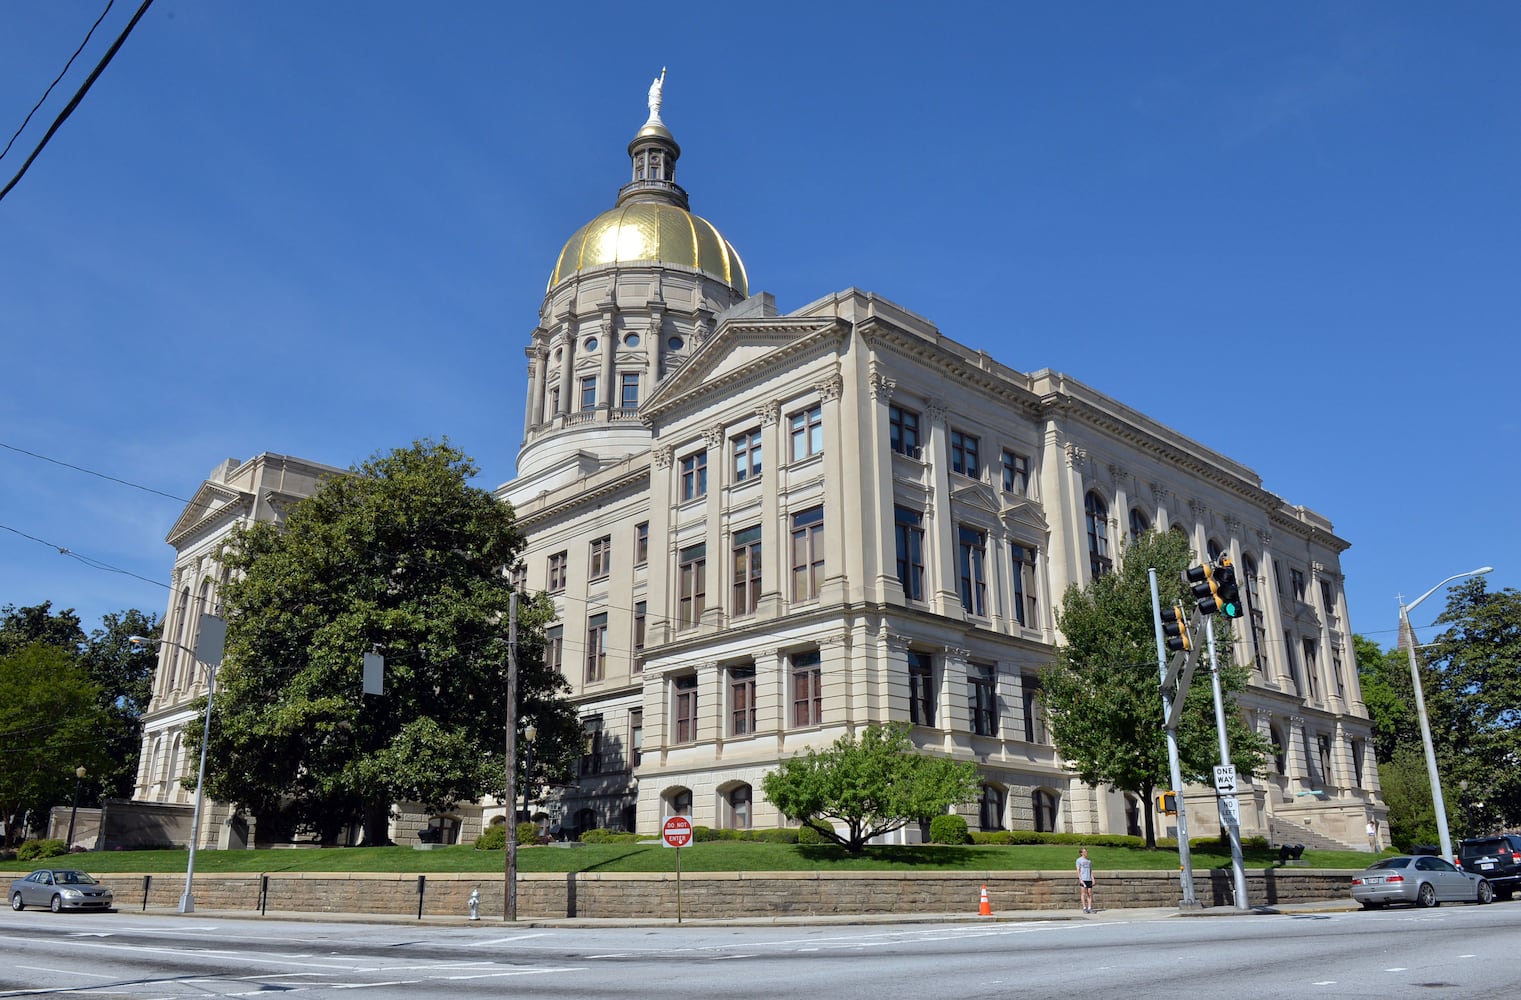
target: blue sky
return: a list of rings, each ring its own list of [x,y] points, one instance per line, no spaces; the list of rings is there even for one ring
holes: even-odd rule
[[[1392,646],[1398,605],[1452,574],[1491,563],[1490,587],[1521,586],[1521,521],[1503,501],[1518,494],[1518,269],[1521,247],[1521,6],[1513,3],[1069,4],[536,4],[273,0],[252,4],[157,1],[81,105],[0,208],[0,442],[185,498],[222,459],[272,451],[345,466],[419,438],[445,436],[478,460],[483,488],[511,478],[522,431],[526,344],[559,246],[616,197],[652,76],[668,65],[663,116],[684,149],[678,175],[693,205],[740,249],[752,281],[787,310],[852,285],[889,297],[1018,370],[1060,369],[1257,470],[1269,491],[1325,514],[1353,547],[1344,556],[1352,629]],[[59,555],[58,546],[152,581],[167,581],[174,553],[163,541],[182,504],[0,447],[0,604],[73,606],[91,629],[103,613],[134,606],[163,614],[166,587]],[[0,8],[0,142],[18,126],[104,6],[104,0],[13,0]],[[0,166],[6,182],[138,6],[123,0]],[[1442,608],[1436,596],[1412,616],[1421,627]]]

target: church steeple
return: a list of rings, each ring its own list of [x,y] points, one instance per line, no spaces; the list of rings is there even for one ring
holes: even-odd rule
[[[649,118],[627,147],[632,163],[632,179],[620,189],[616,205],[621,206],[631,203],[663,203],[689,210],[688,194],[675,182],[675,164],[680,155],[680,148],[660,117],[665,67],[653,81],[648,92]]]

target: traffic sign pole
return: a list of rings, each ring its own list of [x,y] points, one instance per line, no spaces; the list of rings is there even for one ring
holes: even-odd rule
[[[1210,661],[1212,686],[1221,760],[1221,765],[1215,768],[1218,810],[1223,824],[1227,829],[1231,845],[1235,903],[1236,908],[1243,911],[1249,909],[1242,848],[1240,839],[1239,804],[1236,799],[1236,770],[1231,763],[1217,659],[1212,614],[1205,617],[1208,654]],[[1230,806],[1226,806],[1221,796],[1228,794]]]
[[[666,819],[662,828],[662,837],[664,844],[676,850],[677,919],[679,925],[682,921],[681,848],[693,841],[693,829],[690,821],[686,816],[676,815]]]

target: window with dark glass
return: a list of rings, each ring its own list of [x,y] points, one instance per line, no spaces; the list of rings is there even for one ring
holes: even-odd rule
[[[736,616],[744,616],[756,611],[761,585],[761,525],[756,525],[734,533],[732,542],[733,570],[733,600],[732,613]]]
[[[602,718],[598,716],[586,720],[583,724],[583,750],[579,763],[579,773],[583,776],[599,774],[602,769],[603,736]]]
[[[678,625],[683,628],[695,626],[700,620],[705,608],[705,560],[706,547],[704,543],[681,549],[679,554],[678,577]]]
[[[1315,640],[1308,638],[1303,638],[1303,660],[1308,690],[1308,697],[1312,699],[1318,697],[1317,682],[1318,667],[1317,654],[1317,646]]]
[[[972,729],[975,734],[983,736],[997,736],[996,670],[992,665],[970,664],[968,670],[968,692]]]
[[[634,667],[634,671],[641,671],[643,667],[642,660],[639,656],[644,651],[646,636],[647,602],[640,601],[635,603],[633,610],[633,651],[636,656]]]
[[[1301,602],[1305,602],[1306,585],[1304,572],[1296,568],[1291,568],[1290,574],[1292,593],[1295,599]]]
[[[798,728],[822,724],[821,656],[816,650],[792,654],[790,658],[793,701],[793,725]]]
[[[599,681],[605,678],[607,654],[607,628],[608,616],[605,612],[588,617],[588,624],[586,650],[586,680],[590,682]]]
[[[1265,621],[1259,594],[1260,582],[1257,562],[1249,556],[1243,558],[1244,580],[1239,581],[1245,585],[1246,610],[1251,623],[1250,640],[1252,645],[1253,665],[1259,673],[1265,673],[1267,667],[1266,652],[1266,634]]]
[[[931,655],[921,652],[910,650],[907,655],[910,690],[910,722],[915,725],[935,726],[936,689]]]
[[[1108,506],[1097,492],[1089,492],[1085,498],[1085,514],[1091,575],[1096,578],[1109,572],[1112,568],[1112,562],[1109,551],[1108,530]]]
[[[958,534],[959,564],[959,588],[963,608],[970,613],[979,616],[986,616],[986,577],[985,568],[986,554],[984,533],[968,526],[960,526]]]
[[[595,409],[597,398],[597,376],[585,376],[580,379],[580,410],[587,411]]]
[[[1130,535],[1132,539],[1140,538],[1149,532],[1151,528],[1150,518],[1139,508],[1131,508],[1129,516],[1129,525]]]
[[[950,436],[951,467],[953,472],[972,478],[980,478],[980,463],[978,454],[979,437],[957,430],[952,430]]]
[[[752,786],[745,784],[736,787],[728,792],[727,798],[729,826],[733,829],[751,829],[751,814]]]
[[[979,796],[979,824],[982,832],[991,832],[1003,829],[1002,819],[1004,808],[1004,796],[1002,791],[990,785],[982,785]]]
[[[1334,626],[1338,620],[1335,598],[1330,580],[1322,578],[1318,581],[1320,590],[1323,609],[1328,623]]]
[[[1035,582],[1035,549],[1011,542],[1010,550],[1013,573],[1014,595],[1013,603],[1016,621],[1023,627],[1039,628],[1038,603]]]
[[[649,522],[642,522],[635,525],[635,542],[634,565],[639,566],[647,564],[649,547]]]
[[[674,695],[673,714],[673,742],[680,744],[694,742],[696,738],[698,717],[697,712],[698,682],[696,675],[687,674],[674,677],[672,682]]]
[[[1025,742],[1043,744],[1048,742],[1044,721],[1041,693],[1041,684],[1037,674],[1022,674],[1021,679],[1024,736]]]
[[[920,443],[919,416],[916,412],[896,406],[889,406],[889,433],[891,450],[915,458],[920,457]]]
[[[925,600],[924,585],[924,546],[925,534],[921,512],[900,506],[895,508],[895,536],[897,577],[908,600],[921,601]]]
[[[1045,789],[1037,789],[1032,794],[1032,809],[1034,816],[1035,828],[1037,832],[1056,832],[1057,799],[1054,793]]]
[[[589,574],[590,579],[600,579],[608,576],[610,572],[611,549],[612,543],[611,536],[604,536],[594,540],[590,543]]]
[[[1299,670],[1295,658],[1295,646],[1293,634],[1286,630],[1284,634],[1285,652],[1291,682],[1297,695],[1303,695],[1303,688]]]
[[[735,482],[743,482],[759,476],[762,470],[762,456],[761,433],[759,428],[739,434],[731,439],[732,470]]]
[[[791,525],[792,601],[802,601],[816,599],[819,595],[824,569],[824,523],[822,506],[792,515]]]
[[[620,406],[627,410],[637,409],[639,402],[639,390],[640,376],[636,373],[622,373],[620,377]]]
[[[806,410],[792,414],[789,418],[792,461],[798,461],[821,453],[823,444],[822,429],[822,408],[816,405]]]
[[[1029,492],[1029,460],[1028,456],[1005,450],[1002,455],[1003,490],[1023,496],[1027,496]]]
[[[568,552],[563,551],[548,556],[548,589],[550,593],[563,591],[567,585]]]
[[[756,674],[754,666],[730,667],[729,674],[730,716],[730,736],[752,735],[756,732],[757,713],[756,706]]]
[[[561,672],[563,664],[563,626],[552,626],[545,632],[545,662],[547,667],[556,672]]]
[[[642,761],[642,709],[631,709],[630,714],[630,756],[631,766],[638,767]]]
[[[707,491],[707,452],[703,451],[687,456],[681,460],[681,500],[688,501],[705,496]]]

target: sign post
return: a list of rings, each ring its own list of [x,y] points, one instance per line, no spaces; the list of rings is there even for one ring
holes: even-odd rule
[[[662,830],[663,845],[676,849],[677,924],[682,923],[681,870],[681,862],[680,849],[693,841],[693,829],[690,820],[682,814],[666,818]]]

